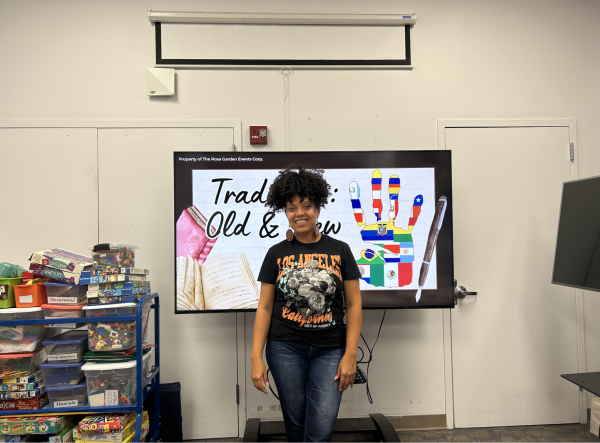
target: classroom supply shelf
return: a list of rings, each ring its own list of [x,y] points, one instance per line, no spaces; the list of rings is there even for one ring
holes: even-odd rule
[[[0,416],[4,417],[15,416],[78,414],[136,412],[136,432],[134,441],[140,441],[142,418],[142,405],[149,394],[155,395],[155,411],[149,415],[150,421],[150,431],[146,439],[149,443],[160,440],[160,422],[159,418],[160,404],[160,374],[159,317],[159,295],[155,292],[144,297],[137,302],[136,316],[85,317],[71,318],[41,319],[0,321],[0,326],[33,325],[50,325],[70,323],[117,322],[136,321],[136,349],[143,350],[142,315],[144,305],[151,303],[151,308],[154,312],[155,348],[155,364],[146,378],[142,377],[143,364],[142,366],[143,352],[136,352],[136,374],[137,384],[136,403],[131,405],[93,407],[51,408],[47,405],[44,409],[30,410],[0,411]]]

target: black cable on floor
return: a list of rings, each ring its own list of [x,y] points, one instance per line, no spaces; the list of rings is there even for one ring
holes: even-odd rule
[[[363,361],[364,355],[364,351],[360,347],[362,354],[361,359],[356,364],[367,364],[366,378],[367,380],[366,385],[366,389],[367,397],[370,403],[373,404],[373,402],[369,387],[369,372],[370,364],[373,358],[373,352],[380,335],[380,334],[385,317],[387,310],[387,308],[384,312],[380,325],[377,336],[372,348],[370,348],[364,337],[362,333],[360,335],[367,348],[369,352],[369,358],[366,362]]]

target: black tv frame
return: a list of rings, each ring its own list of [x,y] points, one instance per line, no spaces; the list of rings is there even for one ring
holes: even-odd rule
[[[408,309],[455,308],[454,289],[453,236],[453,211],[451,150],[419,150],[414,151],[330,151],[258,152],[204,151],[200,152],[182,151],[175,151],[173,155],[174,167],[174,213],[173,232],[175,249],[177,243],[175,226],[181,212],[193,204],[192,171],[199,169],[215,170],[232,169],[268,169],[281,170],[293,163],[306,164],[323,169],[408,168],[434,168],[435,192],[436,200],[443,195],[447,196],[448,204],[436,246],[437,272],[438,289],[423,289],[419,303],[415,302],[416,290],[376,290],[370,291],[360,290],[363,297],[363,309]],[[262,158],[260,162],[246,161],[211,162],[197,161],[183,161],[179,159],[197,159],[208,155],[210,157],[225,157]],[[255,309],[209,310],[179,311],[175,302],[174,309],[175,314],[242,312],[255,312]],[[176,266],[176,250],[174,250],[174,297],[177,297]],[[371,300],[375,299],[377,306],[365,305],[365,295]],[[405,302],[401,304],[397,303],[400,295]],[[316,162],[316,156],[321,157]]]

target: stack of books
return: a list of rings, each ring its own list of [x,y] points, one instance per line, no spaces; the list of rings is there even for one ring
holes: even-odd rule
[[[87,297],[90,304],[132,303],[151,292],[150,283],[147,277],[149,270],[135,267],[135,253],[136,247],[128,245],[112,243],[95,245],[92,255],[93,264],[92,269],[88,269],[82,272],[80,283],[88,285]]]
[[[107,415],[95,415],[87,416],[79,422],[74,432],[74,441],[82,443],[99,441],[120,443],[133,441],[135,436],[136,418],[136,414],[132,412],[128,413]],[[149,418],[147,412],[143,410],[141,432],[140,439],[135,441],[143,441],[149,430]]]

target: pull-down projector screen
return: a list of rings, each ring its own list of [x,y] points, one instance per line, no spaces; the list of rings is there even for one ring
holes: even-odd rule
[[[265,254],[271,246],[285,239],[288,222],[284,213],[272,214],[264,205],[270,185],[280,170],[295,162],[323,169],[332,193],[329,203],[321,211],[318,221],[321,232],[344,241],[349,245],[361,273],[360,286],[364,308],[453,307],[452,202],[450,151],[371,151],[367,152],[254,153],[174,152],[175,202],[175,269],[176,313],[240,311],[251,311],[257,308],[260,283],[256,281]]]

